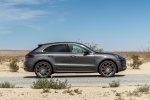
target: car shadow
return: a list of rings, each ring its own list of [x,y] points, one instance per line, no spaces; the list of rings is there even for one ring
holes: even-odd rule
[[[64,76],[60,75],[56,75],[58,76],[53,75],[48,78],[87,78],[91,77],[95,78],[93,77],[98,78],[96,77],[105,78],[111,78],[120,77],[124,77],[126,75],[116,75],[112,77],[104,77],[101,75],[62,75]],[[36,76],[26,76],[23,78],[39,78]]]

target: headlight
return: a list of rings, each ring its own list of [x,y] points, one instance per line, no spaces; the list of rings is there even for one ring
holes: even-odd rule
[[[125,58],[119,55],[115,54],[115,58],[116,57],[122,60],[125,59]]]
[[[120,58],[120,56],[116,54],[115,53],[115,57]]]

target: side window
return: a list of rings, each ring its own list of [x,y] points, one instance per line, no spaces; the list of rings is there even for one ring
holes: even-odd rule
[[[78,45],[73,44],[69,44],[69,48],[72,53],[83,53],[87,50],[82,47]]]
[[[57,45],[53,45],[48,47],[43,51],[48,52],[67,52],[67,49],[65,44],[61,44]]]

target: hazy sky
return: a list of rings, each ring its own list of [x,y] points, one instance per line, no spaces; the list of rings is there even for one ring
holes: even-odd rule
[[[30,50],[35,48],[38,44],[52,42],[69,41],[73,41],[73,42],[78,40],[78,38],[84,42],[92,43],[93,42],[98,44],[98,46],[102,48],[106,51],[132,51],[137,50],[141,47],[150,46],[150,0],[0,0],[0,49],[9,49]]]

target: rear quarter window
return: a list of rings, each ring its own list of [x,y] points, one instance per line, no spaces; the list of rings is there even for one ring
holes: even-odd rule
[[[35,52],[43,45],[40,45],[31,51],[30,52],[30,53]]]
[[[54,45],[50,46],[43,50],[45,52],[67,52],[67,49],[66,44],[57,44],[59,45]]]

